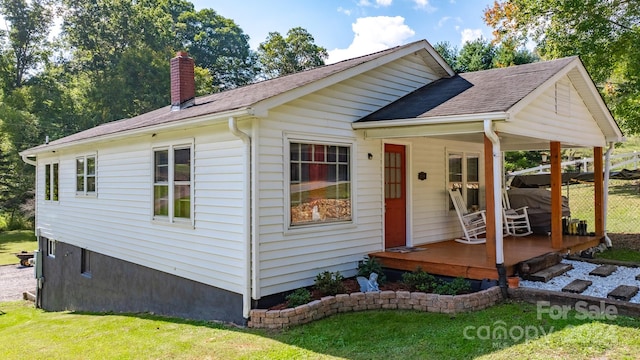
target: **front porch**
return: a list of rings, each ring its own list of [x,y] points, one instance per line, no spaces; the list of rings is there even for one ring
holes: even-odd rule
[[[486,244],[472,245],[459,243],[453,240],[427,244],[418,246],[416,251],[404,252],[383,251],[369,254],[369,256],[378,259],[383,267],[399,270],[414,271],[418,267],[431,274],[472,279],[498,279],[496,264],[486,257]],[[556,249],[552,247],[551,237],[544,235],[531,235],[524,237],[504,236],[504,265],[507,271],[507,276],[515,275],[517,263],[551,252],[572,253],[587,249],[599,245],[601,237],[597,236],[582,236],[564,235],[561,248]]]

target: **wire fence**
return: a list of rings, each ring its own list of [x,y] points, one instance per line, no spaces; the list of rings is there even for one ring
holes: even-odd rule
[[[606,231],[610,233],[629,233],[640,234],[640,183],[636,180],[610,180],[609,185]],[[563,186],[563,195],[569,199],[569,203],[572,219],[587,220],[588,231],[595,231],[594,224],[594,210],[595,206],[594,201],[594,183],[581,183]]]

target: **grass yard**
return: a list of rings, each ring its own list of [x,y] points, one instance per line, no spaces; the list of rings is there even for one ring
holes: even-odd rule
[[[0,232],[0,265],[19,264],[19,259],[14,254],[23,250],[26,251],[32,251],[37,249],[37,241],[33,231],[31,230],[17,230],[13,231],[8,231]]]
[[[536,306],[527,304],[507,303],[479,312],[459,314],[455,316],[409,311],[376,311],[342,314],[281,332],[242,329],[204,322],[198,322],[147,315],[84,314],[65,312],[46,312],[36,309],[28,302],[0,303],[0,358],[13,359],[23,358],[38,359],[64,358],[69,359],[123,358],[224,359],[460,359],[470,358],[501,359],[525,358],[534,359],[635,358],[640,351],[640,319],[621,317],[611,320],[579,320],[572,311],[565,319],[554,320],[545,313],[538,319]]]
[[[638,186],[629,181],[613,180],[610,183],[608,205],[607,230],[611,233],[640,233],[640,219],[637,215],[637,210],[640,209],[640,193],[638,190]],[[594,189],[593,184],[579,184],[577,185],[570,185],[567,191],[567,186],[563,186],[563,195],[568,197],[569,199],[572,218],[587,220],[590,231],[595,231],[594,224]]]

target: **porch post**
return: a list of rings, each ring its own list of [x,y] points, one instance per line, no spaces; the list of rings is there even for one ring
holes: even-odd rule
[[[603,190],[604,186],[603,171],[603,147],[594,147],[594,210],[595,232],[596,236],[600,237],[604,237],[604,204],[603,197],[604,192]]]
[[[562,220],[562,191],[561,156],[561,143],[553,140],[550,144],[550,151],[551,171],[550,175],[551,189],[551,244],[553,249],[560,249],[563,245]]]
[[[486,257],[489,264],[496,264],[496,238],[495,215],[494,196],[497,196],[494,193],[493,160],[493,145],[489,138],[484,134],[484,165],[485,187],[486,219]]]

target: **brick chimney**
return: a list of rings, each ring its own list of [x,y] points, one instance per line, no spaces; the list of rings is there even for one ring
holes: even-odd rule
[[[187,51],[178,51],[175,58],[170,59],[171,89],[171,110],[174,111],[180,110],[191,106],[195,104],[195,90],[194,67],[194,60],[188,56]]]

